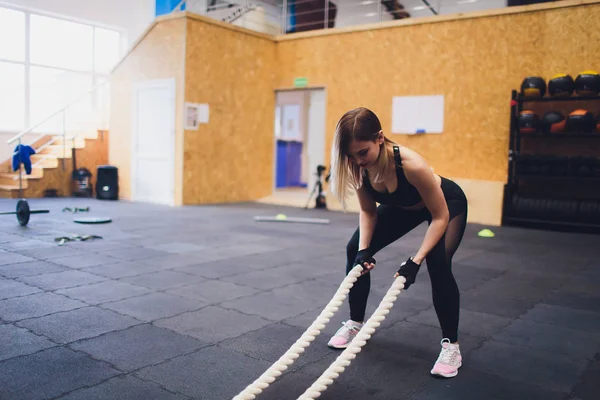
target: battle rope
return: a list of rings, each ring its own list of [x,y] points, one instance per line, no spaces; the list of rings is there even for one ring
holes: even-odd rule
[[[237,395],[233,400],[253,400],[282,374],[304,351],[318,335],[338,309],[363,270],[362,266],[356,265],[346,277],[331,300],[317,318],[298,340],[289,348],[287,352],[258,378]],[[356,356],[385,318],[401,290],[404,288],[405,278],[401,276],[396,278],[374,313],[368,320],[351,343],[329,367],[298,400],[310,400],[315,399],[332,384],[334,379],[338,377]]]
[[[264,390],[280,376],[289,367],[320,333],[330,319],[338,310],[352,287],[360,275],[363,268],[357,264],[344,279],[333,297],[317,318],[296,342],[289,348],[287,352],[258,378],[235,397],[232,400],[246,400],[253,399]]]
[[[367,321],[350,344],[319,378],[297,399],[300,400],[312,400],[318,398],[327,388],[345,369],[361,350],[384,319],[392,307],[398,295],[404,287],[405,279],[402,275],[396,278],[373,315]]]

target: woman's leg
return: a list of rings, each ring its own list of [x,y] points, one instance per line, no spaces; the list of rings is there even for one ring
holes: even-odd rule
[[[460,300],[460,295],[457,283],[452,272],[452,259],[463,238],[466,226],[468,209],[467,200],[462,191],[454,182],[446,181],[443,186],[450,215],[449,223],[445,233],[438,243],[426,258],[428,270],[431,279],[433,302],[443,335],[441,352],[430,374],[446,377],[452,377],[457,375],[458,369],[462,364],[462,359],[458,345],[458,335]]]
[[[448,338],[452,344],[458,341],[458,329],[459,319],[460,297],[458,286],[452,272],[452,258],[458,247],[462,239],[466,226],[467,210],[453,217],[449,222],[448,227],[444,235],[438,243],[426,258],[428,270],[431,279],[433,303],[441,328],[444,338]]]
[[[409,212],[396,207],[380,205],[377,210],[377,220],[369,247],[374,255],[380,250],[399,238],[423,222],[427,220],[428,212]],[[359,331],[364,321],[367,302],[370,289],[370,276],[376,269],[359,277],[350,290],[348,296],[350,308],[350,320],[345,322],[327,344],[331,347],[340,349],[346,348],[353,338]],[[357,228],[347,245],[347,255],[346,276],[354,267],[354,262],[359,246],[360,230]]]
[[[380,205],[377,209],[377,220],[370,245],[373,255],[401,237],[416,227],[427,219],[425,212],[413,212],[404,210],[400,208],[384,205]],[[368,297],[370,290],[370,275],[373,271],[359,277],[351,289],[348,296],[350,308],[350,320],[361,323],[364,321],[365,313]],[[357,228],[347,245],[347,254],[346,275],[354,268],[354,261],[358,251],[359,241],[359,229]]]

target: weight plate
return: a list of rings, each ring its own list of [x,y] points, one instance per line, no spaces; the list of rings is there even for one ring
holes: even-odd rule
[[[18,223],[22,226],[26,226],[28,224],[30,216],[30,209],[27,201],[22,199],[17,202],[16,212]]]
[[[108,217],[81,217],[83,218],[74,219],[75,224],[76,223],[87,224],[96,224],[109,223],[113,220],[112,219]]]

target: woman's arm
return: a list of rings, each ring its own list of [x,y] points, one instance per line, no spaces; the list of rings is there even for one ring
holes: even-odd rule
[[[355,262],[359,262],[365,269],[362,271],[361,275],[365,274],[375,267],[375,262],[369,249],[374,231],[377,221],[377,206],[371,195],[367,193],[363,186],[357,190],[357,194],[360,206],[359,225],[359,246],[357,256]]]
[[[377,212],[376,203],[366,191],[363,185],[357,191],[357,195],[360,207],[359,224],[359,251],[368,248],[370,244],[377,219]]]
[[[422,157],[412,150],[403,148],[403,168],[408,181],[417,189],[420,194],[425,205],[432,215],[432,221],[427,230],[421,246],[413,258],[414,263],[420,264],[439,241],[444,234],[448,225],[449,219],[449,214],[447,204],[442,190],[436,179],[432,170]]]

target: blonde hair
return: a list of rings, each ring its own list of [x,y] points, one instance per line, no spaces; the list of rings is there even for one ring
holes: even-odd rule
[[[344,211],[346,210],[348,194],[350,190],[362,187],[362,168],[350,161],[348,154],[348,146],[353,140],[366,141],[375,141],[382,130],[378,117],[370,110],[362,106],[345,113],[338,122],[331,151],[331,167],[330,188],[340,202]],[[384,141],[381,146],[375,170],[377,175],[372,179],[375,183],[382,181],[389,160],[393,153],[392,147],[395,143],[384,136]]]

